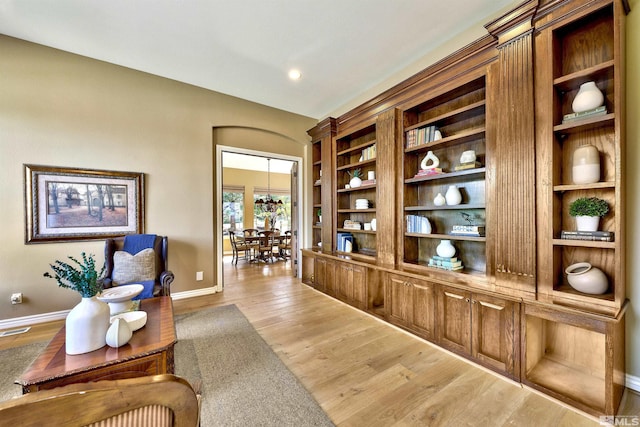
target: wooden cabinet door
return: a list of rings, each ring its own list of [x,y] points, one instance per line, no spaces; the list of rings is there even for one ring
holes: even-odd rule
[[[388,315],[389,321],[399,326],[410,327],[412,322],[413,314],[413,303],[412,288],[409,282],[403,276],[389,275],[387,282],[387,293]]]
[[[515,336],[516,306],[514,302],[479,294],[472,294],[472,356],[482,363],[497,370],[514,375],[514,353],[517,340]]]
[[[336,297],[349,304],[359,308],[364,309],[366,304],[366,270],[364,267],[344,262],[338,262],[336,268],[335,293]]]
[[[396,275],[389,275],[387,282],[387,299],[389,306],[388,317],[390,322],[411,330],[418,335],[431,340],[434,338],[435,307],[434,286],[428,282]]]
[[[333,261],[324,258],[318,257],[316,258],[315,273],[315,288],[330,295],[335,295],[334,289],[335,283],[335,269]]]
[[[438,334],[438,340],[440,345],[459,353],[467,355],[471,355],[471,311],[470,306],[471,296],[470,292],[466,292],[455,288],[441,287],[438,292],[438,313],[439,317]]]
[[[421,336],[430,340],[435,339],[435,309],[436,305],[435,298],[435,285],[426,281],[412,280],[411,282],[413,308],[412,309],[413,314],[412,323],[412,328]]]

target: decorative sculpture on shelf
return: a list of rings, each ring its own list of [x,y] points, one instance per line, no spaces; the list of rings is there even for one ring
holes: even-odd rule
[[[432,151],[428,151],[426,156],[423,159],[420,166],[422,170],[435,170],[439,165],[439,161],[438,157],[434,155]],[[433,162],[432,163],[428,165],[429,161]]]

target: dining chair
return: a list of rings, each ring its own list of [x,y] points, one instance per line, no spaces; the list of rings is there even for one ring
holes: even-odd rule
[[[259,234],[260,237],[258,251],[260,259],[266,262],[274,260],[273,251],[274,246],[276,242],[274,238],[274,232],[271,230],[267,230],[263,231],[260,231]]]
[[[248,258],[248,253],[250,250],[249,246],[245,243],[244,238],[237,237],[235,232],[229,230],[230,241],[232,249],[232,264],[237,264],[239,257],[239,252],[243,252],[244,258],[246,261]]]
[[[288,230],[284,232],[283,237],[278,246],[279,248],[279,253],[280,257],[286,261],[286,259],[291,258],[292,242],[292,231]]]

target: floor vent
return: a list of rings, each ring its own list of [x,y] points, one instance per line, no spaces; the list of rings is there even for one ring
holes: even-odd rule
[[[14,335],[25,333],[30,330],[30,327],[25,327],[23,328],[22,328],[0,332],[0,337],[4,337]]]

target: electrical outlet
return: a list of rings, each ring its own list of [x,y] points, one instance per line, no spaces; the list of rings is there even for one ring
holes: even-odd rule
[[[196,281],[202,281],[203,279],[203,273],[202,271],[198,271],[197,273],[196,271]]]
[[[13,293],[10,300],[12,304],[21,304],[23,301],[23,294],[21,293]]]

